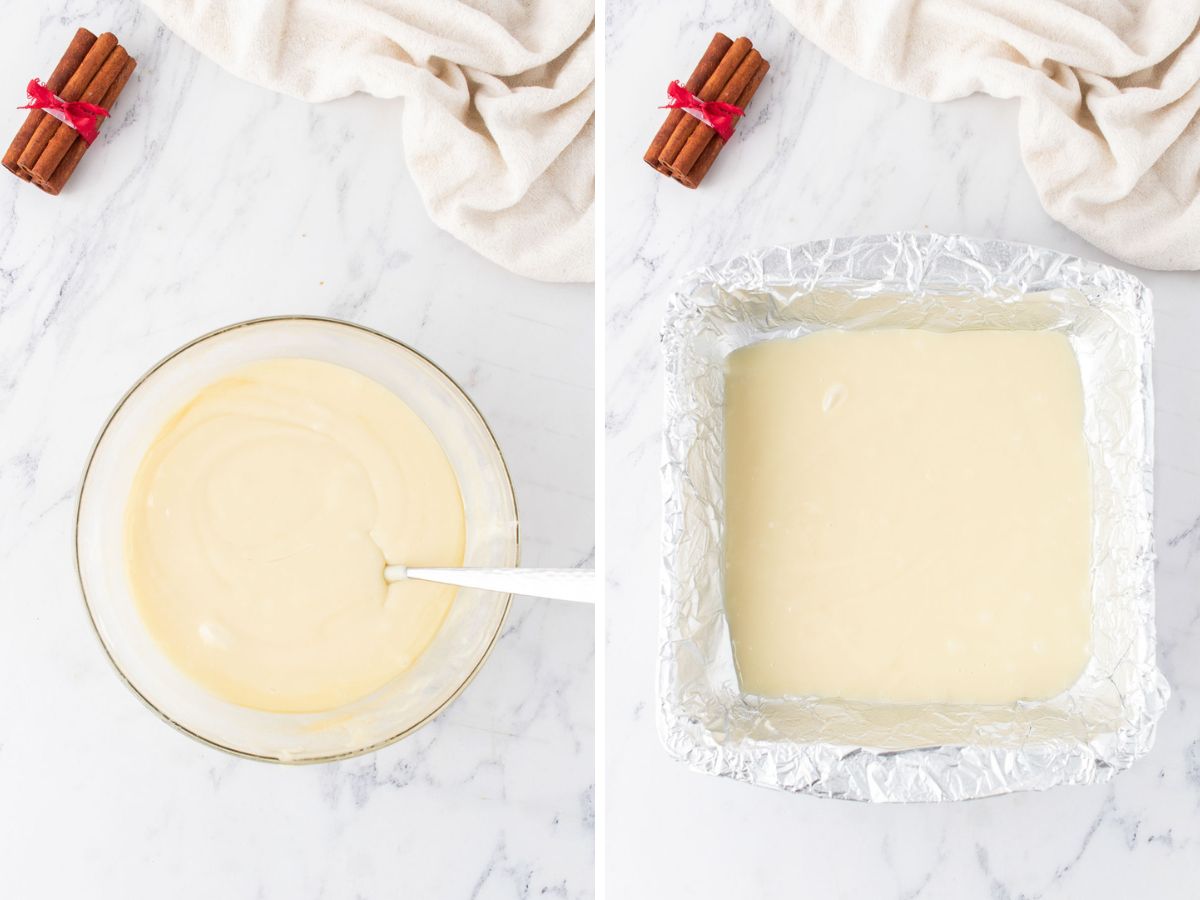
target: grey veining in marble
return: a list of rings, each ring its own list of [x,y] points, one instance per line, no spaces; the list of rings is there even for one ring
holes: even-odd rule
[[[283,768],[234,759],[194,743],[161,723],[115,678],[87,624],[71,562],[72,505],[78,478],[95,433],[119,396],[148,366],[186,340],[227,322],[292,311],[348,318],[387,332],[428,354],[468,390],[497,434],[516,483],[526,564],[553,566],[589,564],[593,557],[593,312],[591,286],[555,286],[528,282],[493,266],[430,224],[400,159],[399,104],[359,97],[320,106],[305,105],[240,82],[197,55],[133,2],[8,6],[0,43],[0,84],[11,102],[0,106],[4,140],[18,128],[24,83],[49,69],[78,25],[115,31],[141,64],[109,121],[61,197],[49,197],[0,171],[0,664],[0,896],[7,898],[236,897],[288,900],[413,897],[586,898],[593,895],[593,626],[591,609],[517,597],[502,637],[478,679],[440,719],[411,738],[374,755],[330,766]]]
[[[1012,105],[980,97],[936,107],[854,77],[801,40],[767,3],[745,0],[658,4],[611,0],[607,16],[608,87],[607,416],[607,768],[606,874],[610,897],[1019,898],[1196,897],[1200,873],[1200,464],[1200,275],[1133,271],[1154,290],[1157,327],[1155,386],[1157,398],[1156,530],[1160,663],[1174,690],[1152,754],[1109,784],[940,806],[873,807],[776,793],[691,773],[667,759],[655,733],[654,696],[660,507],[659,478],[662,375],[657,337],[667,296],[677,275],[754,247],[834,236],[923,228],[1035,243],[1116,264],[1044,215],[1018,159]],[[656,109],[671,78],[684,78],[715,30],[750,36],[773,66],[745,121],[699,191],[690,192],[656,174],[640,159],[663,114]]]

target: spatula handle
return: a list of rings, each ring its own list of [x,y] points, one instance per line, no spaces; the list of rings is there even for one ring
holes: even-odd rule
[[[487,568],[431,568],[409,567],[406,572],[408,578],[473,588],[578,602],[595,603],[595,570],[585,569]]]

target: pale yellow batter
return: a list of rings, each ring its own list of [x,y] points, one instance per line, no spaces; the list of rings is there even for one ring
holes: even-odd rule
[[[1080,372],[1068,341],[1058,333],[987,331],[941,334],[919,331],[831,332],[741,348],[727,360],[725,598],[742,690],[765,696],[817,696],[895,702],[1001,703],[1053,696],[1072,685],[1087,662],[1090,639],[1090,496]]]
[[[165,425],[148,450],[136,475],[126,512],[126,567],[140,615],[168,657],[202,686],[234,703],[273,712],[325,711],[363,697],[411,666],[437,633],[457,589],[413,581],[387,585],[382,574],[386,564],[461,566],[465,541],[463,505],[453,468],[431,431],[397,396],[372,380],[340,366],[308,359],[276,359],[252,363],[205,388]]]

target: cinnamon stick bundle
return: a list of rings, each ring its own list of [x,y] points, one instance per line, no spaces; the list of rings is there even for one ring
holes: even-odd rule
[[[137,63],[118,42],[112,33],[104,33],[98,37],[86,29],[80,28],[46,83],[46,87],[64,102],[80,101],[110,109],[132,74]],[[72,126],[39,109],[33,109],[3,156],[3,166],[25,181],[30,181],[47,193],[58,195],[88,148],[88,144]]]
[[[723,34],[717,32],[685,86],[687,90],[702,102],[715,102],[731,104],[745,110],[766,75],[769,64],[744,36],[733,41]],[[644,160],[658,171],[693,189],[699,186],[726,142],[713,128],[681,109],[672,109],[647,150]]]

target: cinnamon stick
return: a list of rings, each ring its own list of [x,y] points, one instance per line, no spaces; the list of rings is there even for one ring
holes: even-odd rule
[[[700,61],[685,84],[688,91],[696,95],[711,76],[734,42],[724,34],[719,32],[714,36]],[[682,109],[671,109],[665,121],[656,134],[644,156],[644,161],[665,174],[668,170],[666,163],[660,162],[660,156],[669,139],[686,115]]]
[[[709,170],[726,142],[709,123],[708,115],[725,114],[726,110],[709,110],[713,102],[735,106],[744,111],[762,83],[769,69],[769,64],[744,36],[730,43],[724,34],[717,33],[686,86],[691,97],[679,97],[679,92],[672,89],[672,94],[682,105],[694,108],[674,110],[654,138],[643,159],[660,172],[690,188],[696,188]],[[721,59],[714,66],[713,61],[719,54]]]
[[[60,92],[56,92],[64,101],[78,101],[81,96],[117,45],[117,38],[112,34],[106,32],[98,37]],[[28,142],[18,159],[18,167],[27,172],[33,168],[60,123],[55,118],[46,115],[35,129]]]
[[[67,49],[45,83],[51,92],[59,94],[63,89],[97,39],[95,35],[87,29],[79,28]],[[29,180],[30,176],[19,169],[18,160],[36,129],[48,116],[43,110],[35,109],[29,111],[24,122],[3,156],[2,163],[4,167],[25,180]]]
[[[38,187],[50,194],[58,195],[87,150],[89,145],[80,138],[72,144],[48,180],[43,182],[34,180]],[[134,58],[128,56],[120,72],[100,101],[100,105],[110,110],[131,76],[137,64]]]
[[[57,126],[45,148],[32,166],[22,166],[39,186],[48,182],[57,167],[72,145],[83,140],[75,129],[66,123],[56,122]],[[125,49],[117,45],[88,84],[78,99],[90,104],[98,104],[117,79],[129,57]]]
[[[711,127],[699,127],[694,130],[685,144],[670,164],[671,173],[682,180],[694,167],[699,157],[714,139],[720,138]],[[736,101],[759,74],[759,70],[763,60],[758,50],[752,50],[738,67],[718,96],[717,101],[738,105]]]
[[[735,72],[752,49],[752,45],[748,38],[740,37],[734,41],[711,76],[706,81],[697,95],[701,101],[711,101],[716,100]],[[674,130],[660,154],[660,160],[669,167],[693,132],[701,123],[693,116],[685,115]]]
[[[698,187],[726,143],[718,134],[700,154],[695,162],[687,172],[673,177],[687,187],[694,189]],[[741,109],[746,109],[765,76],[770,66],[769,62],[763,59],[760,63],[757,71],[752,79],[735,102]]]

